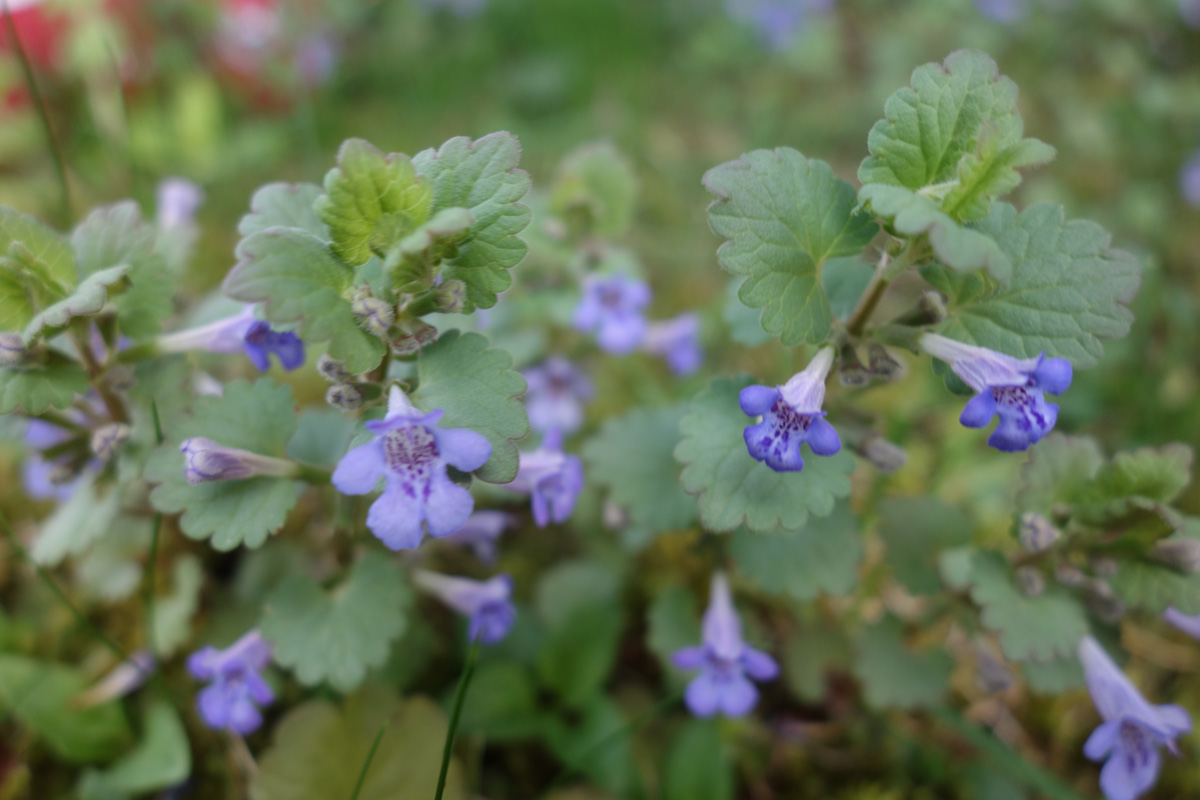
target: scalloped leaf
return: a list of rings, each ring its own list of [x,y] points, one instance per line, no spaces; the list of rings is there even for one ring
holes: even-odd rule
[[[323,189],[317,184],[276,182],[265,185],[256,190],[251,199],[250,211],[239,220],[238,231],[243,238],[273,227],[297,228],[306,232],[323,242],[329,242],[331,238],[329,226],[322,220],[315,208],[316,201],[322,196]]]
[[[281,527],[305,488],[300,481],[271,477],[191,484],[185,480],[184,456],[179,450],[179,442],[193,436],[204,436],[222,445],[276,457],[284,457],[286,444],[298,426],[291,387],[278,385],[268,378],[261,378],[255,384],[235,380],[227,385],[223,396],[203,396],[196,401],[193,418],[178,422],[171,431],[173,439],[152,454],[145,471],[147,480],[158,484],[149,495],[153,507],[165,513],[183,513],[178,524],[186,535],[194,539],[208,538],[215,549],[225,551],[244,545],[251,548],[261,547],[271,533]]]
[[[810,600],[822,593],[837,596],[848,594],[857,582],[857,571],[863,555],[863,546],[856,519],[841,502],[828,517],[810,519],[798,530],[779,531],[770,535],[759,535],[740,529],[733,534],[729,543],[730,555],[740,572],[766,593],[785,594],[802,601]]]
[[[887,547],[886,560],[891,567],[894,577],[912,593],[918,595],[935,594],[943,588],[938,569],[938,554],[945,549],[969,543],[972,536],[971,520],[965,513],[932,497],[895,497],[883,499],[878,506],[881,520],[880,537]]]
[[[23,265],[54,290],[63,294],[76,284],[79,274],[73,251],[65,238],[33,216],[20,213],[6,206],[0,206],[0,256],[9,256]],[[32,256],[31,260],[17,254],[16,250],[22,250]],[[14,243],[19,243],[19,248],[14,248]]]
[[[384,343],[360,327],[345,295],[352,283],[353,273],[319,240],[301,229],[274,227],[252,234],[240,242],[237,249],[238,262],[224,279],[223,289],[229,296],[244,302],[263,302],[262,313],[267,320],[284,324],[297,323],[300,336],[308,343],[327,342],[330,356],[343,362],[351,373],[367,372],[379,364],[385,352]]]
[[[87,374],[77,365],[69,363],[60,363],[51,365],[22,368],[0,368],[0,414],[7,414],[19,409],[28,414],[38,414],[50,408],[65,409],[71,406],[76,396],[87,392],[90,387]]]
[[[773,150],[757,150],[709,170],[702,179],[706,188],[718,197],[707,209],[711,230],[728,240],[717,249],[718,260],[727,271],[745,277],[737,293],[740,300],[750,308],[764,309],[760,319],[764,331],[780,336],[784,345],[823,341],[828,335],[834,318],[822,284],[822,269],[828,259],[860,254],[879,229],[869,215],[856,209],[854,188],[834,176],[829,165],[787,147]]]
[[[531,210],[520,202],[530,188],[530,177],[519,167],[520,145],[515,135],[501,130],[473,141],[466,137],[454,137],[435,150],[429,148],[412,158],[417,173],[431,181],[434,193],[431,214],[455,207],[467,208],[473,220],[470,236],[459,247],[456,255],[444,262],[442,273],[445,279],[462,280],[467,288],[464,304],[464,312],[495,306],[498,294],[512,285],[510,270],[524,259],[528,247],[519,235],[531,221]]]
[[[260,625],[263,636],[274,645],[274,660],[291,669],[302,684],[313,686],[327,681],[340,692],[353,691],[365,678],[368,668],[380,666],[386,661],[391,643],[404,632],[413,597],[403,571],[382,554],[368,553],[359,559],[341,585],[329,593],[307,576],[299,575],[286,578],[267,598]]]
[[[961,275],[939,266],[923,267],[922,275],[949,297],[949,318],[938,327],[942,334],[963,342],[983,346],[1017,358],[1035,358],[1044,351],[1048,357],[1064,357],[1079,369],[1096,365],[1103,351],[1101,340],[1125,337],[1129,331],[1133,316],[1125,306],[1135,295],[1141,280],[1141,266],[1131,254],[1110,248],[1111,235],[1094,222],[1066,219],[1062,207],[1041,203],[1020,212],[1006,203],[994,203],[988,217],[978,224],[978,230],[993,239],[1013,264],[1012,280],[1005,286],[990,285],[979,275]]]
[[[627,512],[633,526],[652,533],[683,529],[691,526],[696,521],[696,502],[680,487],[678,466],[672,454],[680,439],[679,424],[686,410],[682,405],[656,409],[636,409],[620,417],[610,418],[596,435],[582,448],[590,480],[609,489],[609,499]]]
[[[907,709],[936,705],[940,702],[948,687],[954,663],[949,653],[939,649],[916,651],[910,649],[904,641],[903,627],[898,620],[888,617],[878,624],[863,628],[856,641],[854,671],[863,685],[865,700],[869,706],[879,709],[892,707]]]
[[[468,428],[483,434],[493,446],[489,462],[474,473],[482,480],[493,483],[508,483],[516,476],[519,456],[515,442],[529,434],[529,426],[524,407],[518,398],[527,390],[525,379],[512,369],[512,358],[506,351],[489,348],[487,339],[482,335],[451,330],[442,334],[436,342],[422,350],[417,365],[419,384],[413,400],[425,410],[440,408],[446,412],[439,425],[446,428]]]
[[[771,533],[802,528],[809,516],[827,516],[833,511],[835,500],[849,495],[851,487],[849,477],[855,466],[855,458],[845,449],[830,458],[815,456],[806,448],[805,468],[800,472],[779,473],[748,455],[742,432],[751,421],[738,406],[738,392],[753,381],[744,376],[716,379],[694,399],[680,425],[682,440],[675,450],[675,459],[684,466],[680,481],[687,492],[698,496],[700,519],[707,529],[718,532],[731,531],[744,525],[752,533]]]
[[[109,294],[126,289],[125,280],[131,269],[129,265],[118,265],[101,270],[86,277],[70,295],[35,315],[24,330],[23,336],[27,345],[44,334],[52,336],[70,324],[74,318],[95,315],[103,309],[109,300]]]

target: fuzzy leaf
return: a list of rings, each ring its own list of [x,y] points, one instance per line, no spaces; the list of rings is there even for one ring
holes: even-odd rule
[[[588,441],[583,450],[591,480],[609,489],[609,500],[628,512],[631,523],[636,527],[655,533],[688,528],[696,520],[696,502],[679,485],[679,468],[672,454],[679,441],[679,423],[685,410],[681,405],[659,409],[637,409],[621,417],[609,419],[595,437]]]
[[[1117,501],[1132,497],[1142,497],[1154,502],[1170,503],[1190,484],[1193,452],[1189,446],[1176,442],[1157,448],[1146,447],[1118,454],[1095,474],[1088,498],[1094,502]]]
[[[34,561],[43,566],[55,566],[69,555],[78,555],[86,551],[90,545],[107,532],[119,512],[122,493],[117,487],[111,485],[101,488],[96,485],[96,473],[89,471],[81,479],[69,499],[59,505],[44,522],[30,549],[30,553]]]
[[[173,313],[173,307],[169,299],[174,289],[164,257],[157,251],[159,230],[142,219],[140,208],[133,200],[94,209],[72,232],[71,239],[81,276],[95,275],[114,266],[128,265],[129,288],[114,299],[120,332],[133,339],[144,339],[158,334],[164,321]]]
[[[322,188],[314,184],[302,183],[295,184],[281,183],[272,183],[260,187],[251,198],[250,210],[239,222],[238,231],[243,238],[275,227],[297,228],[304,231],[323,242],[329,242],[331,237],[329,228],[315,210],[315,203],[322,194]]]
[[[280,528],[305,487],[299,481],[270,477],[191,484],[185,480],[184,456],[179,450],[179,441],[194,436],[204,436],[226,446],[280,458],[297,424],[291,389],[264,377],[253,384],[238,380],[226,385],[223,397],[205,396],[196,401],[193,418],[179,422],[172,430],[173,439],[153,453],[146,467],[146,478],[157,485],[149,498],[156,509],[165,513],[183,513],[179,524],[186,535],[194,539],[209,538],[214,549],[226,551],[244,544],[252,549],[261,546],[272,532]]]
[[[992,198],[1004,196],[1015,189],[1022,181],[1018,170],[1046,164],[1056,156],[1055,148],[1037,139],[1029,138],[1006,141],[998,128],[986,122],[979,132],[976,151],[963,154],[957,169],[957,183],[942,201],[942,208],[952,217],[958,220],[973,220],[987,217]]]
[[[8,256],[17,260],[50,288],[60,294],[64,294],[77,284],[79,274],[71,247],[61,235],[32,216],[19,213],[8,207],[0,206],[0,256]],[[31,260],[17,257],[15,250],[22,250],[32,256]],[[13,247],[14,243],[20,243],[18,248]]]
[[[294,708],[275,726],[273,743],[260,759],[250,787],[251,800],[326,800],[355,797],[359,800],[396,800],[400,798],[432,798],[435,792],[447,724],[445,713],[432,700],[418,695],[403,701],[389,689],[371,688],[348,697],[340,708],[323,699],[310,700]],[[462,773],[457,761],[452,761],[444,796],[448,800],[460,800],[464,797]],[[356,787],[371,749],[381,730],[383,734],[357,793]]]
[[[329,226],[332,252],[352,267],[366,263],[374,253],[384,253],[398,240],[424,222],[429,216],[433,195],[429,181],[417,175],[412,162],[403,154],[384,154],[364,139],[348,139],[342,145],[337,156],[337,166],[327,173],[324,182],[325,193],[315,201],[315,210],[320,219]]]
[[[71,406],[76,396],[87,392],[90,387],[87,375],[78,365],[65,363],[39,367],[0,369],[0,414],[7,414],[19,409],[28,414],[38,414],[50,408],[65,409]]]
[[[518,457],[515,441],[528,435],[529,427],[523,404],[518,399],[526,390],[526,380],[512,369],[512,358],[505,351],[489,348],[487,339],[479,334],[451,330],[442,334],[436,342],[422,350],[418,362],[419,387],[413,399],[425,410],[440,408],[446,412],[440,424],[444,428],[468,428],[483,434],[492,445],[491,459],[475,473],[480,479],[493,483],[507,483],[517,475]]]
[[[1022,468],[1021,473],[1024,485],[1017,497],[1018,507],[1023,511],[1032,511],[1046,515],[1059,503],[1074,504],[1083,498],[1089,490],[1092,479],[1104,464],[1105,459],[1098,443],[1090,437],[1068,436],[1055,432],[1031,449],[1029,460]]]
[[[1170,607],[1174,607],[1182,613],[1190,615],[1200,614],[1200,574],[1177,570],[1157,562],[1144,559],[1123,559],[1118,561],[1117,573],[1107,581],[1127,606],[1139,608],[1157,616]],[[1186,521],[1184,532],[1168,537],[1167,541],[1186,539],[1200,539],[1200,520],[1193,518]]]
[[[89,686],[83,675],[72,668],[11,654],[2,654],[0,658],[0,714],[11,715],[48,744],[58,758],[71,763],[90,763],[107,760],[118,754],[131,738],[129,726],[118,702],[108,702],[83,710],[77,709],[72,702],[73,698]]]
[[[803,602],[821,594],[844,595],[853,589],[857,580],[857,568],[862,558],[863,548],[856,520],[843,504],[839,504],[827,518],[810,518],[799,530],[784,530],[768,535],[753,534],[742,529],[734,533],[729,544],[731,556],[739,571],[766,593],[785,594]]]
[[[675,737],[667,754],[663,774],[663,800],[733,800],[735,793],[735,774],[732,759],[722,739],[718,721],[697,719],[687,722]]]
[[[849,184],[834,177],[831,167],[788,147],[774,150],[757,150],[706,172],[703,185],[718,198],[707,210],[712,231],[728,240],[716,252],[721,265],[730,272],[745,277],[737,296],[747,307],[764,309],[760,319],[763,329],[779,336],[785,345],[824,341],[832,325],[832,312],[820,279],[826,259],[860,254],[878,230],[868,214],[855,211],[855,191]]]
[[[892,567],[894,577],[915,595],[928,595],[941,591],[942,583],[938,570],[938,553],[944,549],[968,543],[972,534],[971,520],[961,510],[945,505],[931,497],[898,497],[883,499],[879,507],[882,524],[879,535],[887,546],[886,562]]]
[[[961,158],[972,149],[982,125],[989,121],[1003,138],[1019,137],[1022,123],[1016,108],[1017,85],[1001,74],[991,57],[977,51],[959,50],[949,55],[942,64],[930,63],[917,68],[911,75],[911,88],[903,88],[892,94],[884,104],[884,117],[873,126],[868,137],[869,155],[861,165],[857,174],[862,184],[880,183],[916,189],[954,179]]]
[[[833,457],[816,456],[806,449],[805,467],[801,472],[778,473],[749,455],[743,437],[743,429],[754,421],[742,413],[738,404],[738,392],[753,381],[746,375],[731,379],[716,379],[693,400],[680,425],[682,440],[675,450],[675,459],[684,466],[680,481],[687,492],[698,496],[700,519],[707,529],[720,532],[730,531],[744,525],[751,533],[770,533],[801,528],[810,515],[825,516],[833,511],[835,499],[848,496],[850,492],[849,474],[855,467],[854,457],[844,449]]]
[[[271,323],[298,323],[300,336],[308,343],[327,342],[330,356],[343,362],[351,373],[367,372],[378,365],[385,352],[384,344],[359,326],[345,295],[351,286],[352,274],[320,240],[299,229],[274,227],[252,234],[240,242],[237,249],[238,262],[226,277],[223,287],[226,294],[244,302],[263,302],[262,313]]]
[[[903,187],[880,184],[867,184],[859,192],[859,199],[868,205],[875,215],[890,220],[892,228],[898,233],[911,237],[926,234],[939,263],[958,271],[970,272],[984,268],[1001,283],[1006,285],[1012,278],[1012,260],[992,238],[976,229],[964,227],[939,208],[933,200]]]
[[[520,202],[530,187],[530,178],[525,171],[518,169],[520,146],[516,137],[507,132],[496,132],[472,141],[465,137],[453,137],[436,150],[425,150],[412,158],[416,171],[433,184],[432,214],[454,207],[467,208],[473,219],[470,236],[459,246],[457,255],[447,260],[442,269],[443,278],[462,280],[466,286],[464,311],[494,306],[499,294],[513,283],[509,271],[525,257],[527,246],[518,236],[529,224],[532,211]]]
[[[994,239],[1013,264],[1012,279],[1006,286],[986,285],[978,275],[958,275],[936,265],[921,269],[926,279],[949,296],[949,315],[938,331],[951,338],[996,350],[1017,358],[1034,358],[1044,351],[1048,357],[1063,357],[1079,368],[1094,366],[1102,353],[1101,339],[1121,338],[1129,332],[1132,316],[1125,305],[1135,294],[1141,279],[1141,267],[1131,254],[1110,248],[1110,235],[1098,225],[1089,221],[1067,220],[1061,207],[1039,203],[1019,213],[1007,203],[994,203],[990,215],[977,226],[979,231]]]
[[[905,643],[901,624],[893,618],[888,618],[879,624],[864,628],[860,633],[856,645],[855,673],[863,684],[865,699],[868,705],[878,709],[894,707],[907,709],[938,704],[946,692],[953,667],[952,657],[943,650],[912,651]]]
[[[413,598],[402,571],[383,555],[366,554],[357,562],[342,585],[332,592],[325,592],[318,583],[305,576],[293,576],[281,583],[267,599],[260,626],[263,636],[274,645],[274,657],[277,662],[292,669],[302,684],[312,686],[327,680],[337,691],[350,692],[361,683],[369,667],[379,666],[387,659],[390,644],[402,634],[407,624],[406,616]]]
[[[51,335],[64,328],[75,318],[99,313],[109,300],[109,293],[124,289],[124,281],[130,271],[130,265],[119,265],[104,269],[86,277],[70,295],[35,315],[26,327],[23,334],[26,344],[30,343],[43,334]]]
[[[1012,582],[1010,567],[1003,556],[995,552],[977,551],[971,561],[969,581],[971,598],[982,608],[982,621],[985,627],[998,633],[1004,655],[1009,659],[1044,661],[1069,657],[1088,630],[1087,618],[1083,606],[1069,591],[1049,580],[1041,595],[1028,597]]]
[[[583,215],[587,229],[602,237],[616,239],[625,234],[632,220],[637,188],[637,180],[632,166],[627,158],[606,141],[582,145],[568,154],[560,165],[550,200],[553,213],[571,223],[579,215]]]

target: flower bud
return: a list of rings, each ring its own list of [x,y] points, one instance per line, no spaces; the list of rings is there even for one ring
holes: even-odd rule
[[[117,392],[125,392],[133,388],[136,384],[136,377],[132,368],[124,364],[114,364],[108,368],[105,374],[105,381],[109,388]]]
[[[329,387],[325,396],[326,404],[344,411],[356,411],[362,407],[364,399],[361,391],[351,384],[337,384]]]
[[[395,319],[395,312],[393,307],[384,301],[371,296],[364,296],[355,299],[352,303],[352,311],[358,318],[362,326],[373,335],[380,337],[386,336]]]
[[[1027,512],[1020,517],[1019,536],[1021,545],[1028,553],[1039,553],[1048,550],[1061,538],[1061,532],[1050,523],[1045,517],[1033,512]]]
[[[433,291],[438,310],[443,313],[458,313],[463,309],[466,286],[461,280],[446,280]]]
[[[1023,594],[1029,597],[1035,597],[1041,595],[1045,589],[1045,580],[1043,575],[1037,568],[1027,565],[1016,568],[1015,575],[1016,581]]]
[[[225,447],[208,438],[194,437],[183,441],[179,449],[185,454],[185,477],[189,483],[196,484],[213,481],[239,480],[257,476],[291,477],[296,474],[297,466],[294,462],[266,456],[235,448]]]
[[[1069,564],[1061,564],[1055,568],[1055,578],[1058,582],[1067,587],[1076,588],[1083,586],[1088,582],[1087,576],[1078,568]]]
[[[1164,564],[1181,571],[1191,573],[1200,571],[1200,540],[1189,538],[1170,538],[1156,542],[1151,551],[1152,557]]]
[[[980,641],[973,646],[976,663],[976,677],[982,689],[990,693],[999,692],[1009,689],[1013,683],[1013,676],[1003,659],[996,656],[984,642]]]
[[[1104,578],[1111,577],[1117,574],[1119,566],[1116,560],[1110,557],[1095,557],[1091,562],[1091,568],[1095,575]]]
[[[868,345],[868,368],[872,376],[888,380],[892,380],[900,376],[903,372],[903,365],[892,356],[883,345],[873,342]]]
[[[919,305],[919,308],[931,325],[945,320],[948,315],[945,296],[939,291],[930,289],[923,292]]]
[[[327,381],[334,384],[348,383],[352,378],[352,374],[347,371],[343,362],[334,359],[327,354],[322,354],[319,358],[316,364],[317,372]]]
[[[854,347],[847,343],[841,349],[839,356],[839,379],[842,385],[850,387],[862,387],[867,385],[870,381],[871,376],[867,369],[861,362]]]
[[[878,433],[872,432],[864,436],[859,445],[858,450],[865,459],[881,472],[886,474],[897,471],[907,463],[907,452]]]
[[[1106,581],[1100,580],[1092,580],[1088,587],[1087,605],[1092,614],[1106,622],[1116,622],[1126,612],[1125,604]]]
[[[119,446],[129,439],[131,432],[130,426],[123,423],[111,423],[96,428],[92,434],[90,444],[91,450],[98,458],[106,460],[111,458]]]
[[[21,334],[16,332],[2,332],[0,336],[0,367],[19,367],[27,362],[29,354]]]
[[[437,340],[438,332],[434,326],[418,321],[401,335],[392,339],[391,344],[393,353],[399,356],[409,356],[417,354],[426,346]]]

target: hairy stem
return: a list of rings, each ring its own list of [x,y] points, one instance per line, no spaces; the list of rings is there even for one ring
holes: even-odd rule
[[[925,248],[918,246],[915,240],[909,240],[899,254],[892,258],[885,252],[881,258],[871,281],[847,322],[845,328],[849,337],[856,338],[861,336],[872,314],[894,278],[916,262]]]

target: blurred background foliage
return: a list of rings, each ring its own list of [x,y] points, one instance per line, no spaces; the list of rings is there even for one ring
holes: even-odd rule
[[[1146,267],[1133,330],[1064,396],[1059,430],[1095,435],[1108,451],[1175,440],[1195,443],[1200,426],[1200,179],[1185,169],[1200,147],[1200,28],[1193,4],[1162,0],[852,0],[810,4],[791,36],[746,22],[719,0],[381,0],[300,0],[280,4],[279,28],[262,44],[238,15],[270,3],[166,0],[62,0],[42,6],[54,16],[52,46],[29,53],[69,175],[73,211],[131,196],[152,214],[157,181],[175,174],[197,181],[208,193],[184,303],[198,306],[232,266],[237,224],[255,187],[272,180],[319,181],[343,138],[354,136],[409,155],[453,136],[508,130],[519,136],[536,191],[547,192],[565,155],[582,143],[606,139],[628,157],[640,188],[625,244],[637,255],[656,290],[653,318],[695,308],[702,313],[710,372],[748,371],[767,383],[784,379],[803,358],[769,342],[748,348],[732,340],[723,312],[726,283],[705,218],[704,170],[753,148],[789,146],[825,160],[851,182],[884,100],[916,67],[962,47],[987,51],[1019,86],[1026,132],[1058,147],[1057,161],[1027,176],[1018,201],[1050,200],[1101,224]],[[701,722],[653,713],[680,676],[662,668],[661,655],[693,639],[710,558],[691,530],[632,545],[601,527],[601,492],[592,486],[566,535],[520,529],[508,539],[500,565],[526,584],[520,626],[480,670],[464,720],[467,783],[493,799],[542,796],[550,780],[558,800],[613,798],[835,797],[850,800],[1019,797],[1039,786],[1045,796],[1095,796],[1095,770],[1079,754],[1092,714],[1079,692],[1057,698],[1017,685],[1000,698],[979,692],[975,675],[958,667],[950,679],[973,721],[955,712],[862,714],[844,639],[823,634],[822,620],[851,611],[873,621],[889,606],[877,540],[869,540],[858,593],[816,605],[774,601],[747,623],[751,640],[787,640],[785,680],[764,688],[764,714],[746,721]],[[858,394],[858,405],[891,421],[884,433],[908,449],[909,464],[892,476],[856,473],[856,510],[867,509],[865,529],[878,523],[874,497],[929,494],[968,510],[979,541],[1010,537],[1021,457],[984,456],[979,435],[959,428],[938,379],[923,371]],[[50,152],[9,42],[0,52],[0,202],[65,226]],[[76,664],[93,648],[71,616],[34,580],[13,592],[14,557],[0,558],[0,650],[41,647]],[[210,630],[243,631],[270,585],[305,559],[299,548],[283,543],[260,552],[220,556],[196,547],[224,588],[207,599]],[[448,697],[457,675],[451,618],[435,611],[412,622],[378,679],[395,687]],[[1152,697],[1200,711],[1200,654],[1176,633],[1127,631],[1133,677]],[[703,378],[668,384],[642,359],[594,363],[598,397],[588,411],[592,424],[646,400],[662,405],[694,395]],[[214,734],[190,723],[197,776],[223,775],[238,763]],[[1184,797],[1200,793],[1200,769],[1189,742],[1153,796]],[[9,444],[0,463],[0,505],[11,518],[32,516],[16,475],[19,451]],[[318,402],[325,385],[310,371],[289,378],[303,401]],[[116,636],[132,625],[115,606],[94,612],[95,621]],[[1040,785],[1013,751],[1061,776],[1061,784]],[[20,796],[20,784],[8,772],[0,746],[0,797]],[[200,777],[197,796],[226,796],[221,779]],[[1176,505],[1198,515],[1200,495],[1194,482]],[[594,612],[619,597],[627,613],[622,619]],[[977,737],[984,722],[1014,749]],[[630,736],[604,734],[646,714]],[[942,643],[945,630],[918,632],[917,642]],[[536,274],[540,250],[535,246],[523,273]],[[302,699],[292,686],[279,708]],[[44,778],[58,792],[71,781]]]

